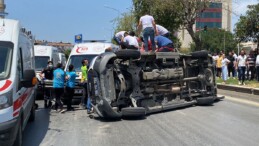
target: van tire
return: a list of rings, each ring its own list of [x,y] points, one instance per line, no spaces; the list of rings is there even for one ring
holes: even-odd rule
[[[132,59],[139,59],[141,55],[140,52],[141,51],[128,49],[126,50],[122,50],[118,51],[115,53],[117,57],[117,58],[122,59],[127,59],[125,60]]]
[[[16,137],[15,141],[14,142],[13,146],[22,146],[22,136],[23,138],[22,133],[22,123],[20,122]]]
[[[199,51],[196,51],[191,53],[192,57],[197,58],[207,58],[209,53],[207,50],[203,50]]]
[[[36,107],[34,103],[33,105],[30,112],[29,122],[31,122],[35,121],[35,109]]]

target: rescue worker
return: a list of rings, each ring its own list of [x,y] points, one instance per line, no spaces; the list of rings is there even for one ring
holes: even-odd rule
[[[148,42],[150,38],[151,44],[152,42],[152,51],[154,52],[156,48],[154,39],[156,34],[157,34],[156,25],[155,21],[153,17],[154,16],[147,15],[145,15],[140,18],[138,26],[138,30],[140,30],[142,27],[144,41],[145,51],[146,52],[148,52]]]
[[[132,36],[127,33],[129,32],[125,32],[123,42],[121,43],[122,49],[128,49],[139,50],[139,46],[138,41],[135,36]]]
[[[44,102],[44,108],[47,108],[52,106],[52,103],[50,99],[51,97],[51,89],[47,88],[49,89],[46,89],[45,84],[45,82],[43,81],[48,80],[53,80],[53,72],[54,68],[53,67],[53,63],[52,61],[48,61],[48,63],[47,67],[42,70],[40,74],[40,76],[43,82],[43,86]],[[49,99],[49,103],[48,101]]]
[[[69,70],[70,71],[66,72],[66,77],[67,83],[66,87],[67,97],[68,98],[67,101],[67,111],[74,111],[74,108],[70,105],[72,105],[72,99],[74,95],[74,91],[76,76],[76,72],[74,71],[74,67],[71,63],[71,65],[69,65]]]
[[[126,31],[119,31],[121,32],[117,32],[114,36],[113,38],[114,40],[117,44],[118,45],[122,44],[121,43],[122,38],[123,40],[124,34]]]
[[[85,96],[82,96],[80,105],[82,109],[83,108],[86,108],[86,104],[84,103],[88,102],[85,100],[88,98],[87,91],[87,79],[88,69],[87,64],[88,66],[88,61],[87,59],[83,59],[82,61],[81,72],[82,72],[81,83],[84,88],[84,90]]]
[[[169,52],[174,50],[173,41],[167,38],[168,37],[160,36],[156,36],[155,39],[156,45],[157,43],[158,48],[157,52]]]
[[[158,35],[165,36],[163,37],[169,38],[170,34],[170,33],[166,28],[162,26],[157,24],[156,27]]]
[[[58,110],[59,107],[60,109],[61,114],[63,111],[63,105],[61,101],[61,97],[64,92],[65,75],[65,74],[64,70],[62,70],[62,64],[60,63],[58,63],[56,68],[53,73],[54,78],[53,81],[53,86],[55,94],[55,110]]]

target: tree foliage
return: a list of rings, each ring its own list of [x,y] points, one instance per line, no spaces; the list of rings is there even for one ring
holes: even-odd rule
[[[222,51],[226,53],[227,53],[232,50],[237,50],[237,43],[234,39],[234,35],[230,32],[225,30],[214,28],[216,29],[210,29],[206,32],[204,31],[200,31],[196,33],[195,32],[196,37],[200,37],[200,38],[202,41],[202,48],[203,48],[210,51],[211,52],[217,52]],[[194,48],[192,48],[193,50],[195,48],[195,44],[190,45]]]
[[[249,5],[246,13],[244,16],[240,16],[240,18],[237,24],[236,25],[235,32],[236,36],[239,40],[240,41],[251,41],[258,42],[259,40],[259,4],[255,4],[257,5]],[[259,50],[259,43],[256,44],[258,44],[257,47]]]
[[[115,23],[117,27],[115,28],[115,32],[124,31],[136,31],[136,24],[134,13],[130,12],[126,13],[123,13],[122,16],[115,19],[114,22]]]

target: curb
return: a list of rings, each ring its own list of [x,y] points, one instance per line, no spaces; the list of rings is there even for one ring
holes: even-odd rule
[[[244,87],[240,86],[230,85],[221,84],[217,84],[217,87],[218,89],[227,90],[238,92],[246,93],[255,95],[259,95],[259,88]]]

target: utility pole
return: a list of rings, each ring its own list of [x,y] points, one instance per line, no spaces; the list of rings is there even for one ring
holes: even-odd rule
[[[6,14],[5,11],[6,6],[4,2],[4,0],[0,0],[0,18],[4,18]]]

